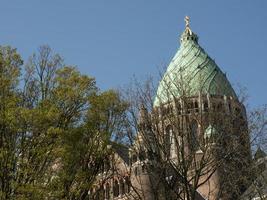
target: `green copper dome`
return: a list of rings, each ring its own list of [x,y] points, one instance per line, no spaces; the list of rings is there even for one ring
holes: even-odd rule
[[[214,60],[210,58],[206,52],[201,47],[198,43],[198,36],[191,31],[188,21],[186,21],[186,28],[181,37],[181,45],[178,51],[171,61],[162,79],[159,84],[156,96],[154,102],[154,106],[158,106],[162,103],[165,103],[174,98],[178,98],[182,95],[191,96],[195,96],[201,94],[222,95],[231,96],[236,99],[236,95],[231,85],[227,79],[225,75],[216,64]]]

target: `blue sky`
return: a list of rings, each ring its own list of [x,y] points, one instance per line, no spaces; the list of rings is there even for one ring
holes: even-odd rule
[[[1,0],[0,15],[0,44],[16,47],[25,60],[42,44],[47,44],[63,56],[67,64],[76,65],[82,72],[95,77],[98,85],[102,89],[116,88],[128,84],[134,75],[141,80],[150,75],[158,77],[159,70],[166,66],[179,47],[179,36],[184,29],[184,16],[188,14],[191,18],[191,29],[199,35],[201,45],[216,62],[227,75],[233,85],[240,84],[248,88],[248,92],[250,96],[249,102],[253,106],[267,103],[267,5],[267,0],[226,0],[222,1],[206,0],[131,0],[47,0]]]

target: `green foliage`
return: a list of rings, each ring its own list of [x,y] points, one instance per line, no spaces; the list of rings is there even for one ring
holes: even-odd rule
[[[107,145],[111,139],[123,138],[115,134],[121,130],[127,104],[120,99],[120,95],[112,90],[100,93],[96,86],[95,79],[86,75],[82,75],[74,66],[64,66],[62,58],[56,54],[47,46],[41,46],[37,54],[30,57],[29,61],[23,66],[23,62],[16,50],[9,47],[0,47],[0,199],[85,199],[99,169],[108,153]]]
[[[116,141],[123,141],[125,134],[123,134],[124,123],[126,118],[125,112],[129,105],[128,102],[122,100],[119,93],[113,90],[112,90],[101,93],[102,94],[98,95],[97,94],[90,96],[89,101],[91,106],[88,111],[87,116],[87,125],[96,130],[102,133],[107,133],[106,138],[111,138]]]

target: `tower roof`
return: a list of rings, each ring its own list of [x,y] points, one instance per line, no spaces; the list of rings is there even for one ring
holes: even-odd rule
[[[261,158],[267,157],[266,156],[266,154],[259,146],[254,156],[254,159],[257,160]]]
[[[162,79],[159,84],[156,96],[154,102],[154,106],[158,106],[162,103],[165,103],[174,98],[178,98],[183,95],[190,96],[194,96],[200,94],[222,95],[231,96],[236,99],[236,95],[225,74],[220,69],[215,62],[204,50],[198,43],[198,36],[190,30],[189,21],[189,17],[185,18],[186,23],[186,27],[180,38],[181,45],[177,52],[171,61]]]

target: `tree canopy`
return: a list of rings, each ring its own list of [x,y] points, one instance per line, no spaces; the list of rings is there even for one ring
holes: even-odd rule
[[[0,46],[0,160],[0,199],[43,199],[47,197],[51,199],[84,199],[88,194],[88,190],[93,181],[107,151],[106,145],[112,138],[117,139],[121,138],[116,134],[120,128],[121,120],[124,116],[124,112],[127,107],[127,103],[121,100],[118,92],[112,90],[101,92],[97,86],[94,78],[80,73],[76,67],[66,65],[60,55],[54,53],[49,46],[42,46],[24,63],[16,48]]]

